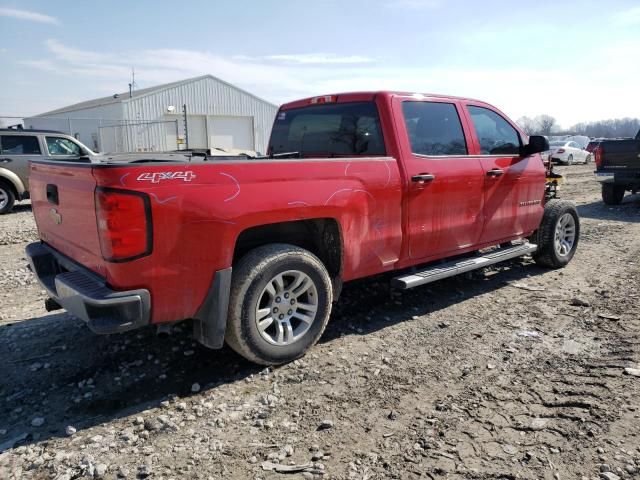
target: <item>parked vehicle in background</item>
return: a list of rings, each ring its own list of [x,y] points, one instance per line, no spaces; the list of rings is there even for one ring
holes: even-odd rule
[[[578,148],[585,150],[587,146],[591,139],[587,136],[581,135],[574,135],[569,137],[565,140],[575,142],[578,146]]]
[[[152,154],[146,153],[116,154],[101,154],[94,152],[73,137],[58,131],[38,130],[0,129],[0,215],[11,211],[16,201],[24,200],[29,198],[29,162],[35,160],[70,161],[92,163],[108,161],[130,161],[147,159]],[[153,153],[153,159],[182,160],[188,160],[189,157],[182,154],[165,154]]]
[[[387,92],[366,92],[314,97],[286,104],[277,112],[267,157],[221,157],[209,162],[108,163],[80,165],[69,162],[33,161],[31,168],[32,203],[41,241],[26,247],[32,269],[49,295],[48,309],[65,308],[99,333],[111,333],[192,318],[195,338],[208,347],[221,348],[225,340],[237,353],[259,364],[281,364],[302,356],[321,337],[344,282],[384,272],[397,271],[391,285],[404,290],[530,253],[538,264],[553,268],[564,267],[572,259],[579,241],[579,218],[572,203],[555,199],[554,175],[538,154],[549,147],[545,137],[524,135],[502,112],[484,102],[454,97]]]
[[[595,149],[600,143],[600,142],[605,139],[599,138],[595,139],[591,139],[587,145],[585,149],[585,150],[591,154],[593,159],[593,153]]]
[[[545,152],[549,157],[552,162],[569,165],[576,163],[587,163],[590,159],[590,153],[583,149],[574,141],[554,141],[549,144],[550,148],[549,152]]]
[[[593,151],[596,167],[596,179],[602,183],[602,198],[605,204],[616,205],[621,203],[627,190],[633,193],[640,191],[640,130],[635,138],[609,140],[605,139],[598,142]]]

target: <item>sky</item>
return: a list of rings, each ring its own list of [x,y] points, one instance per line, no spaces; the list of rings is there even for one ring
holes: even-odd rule
[[[74,103],[127,91],[134,67],[138,89],[209,73],[277,104],[303,97],[340,92],[382,89],[467,96],[490,102],[515,119],[523,115],[552,114],[564,128],[583,121],[640,116],[640,4],[637,0],[559,1],[351,0],[202,0],[164,1],[0,0],[0,116],[29,116]]]

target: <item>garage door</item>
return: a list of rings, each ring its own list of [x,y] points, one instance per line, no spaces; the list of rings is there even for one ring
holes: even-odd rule
[[[209,117],[210,137],[210,148],[231,148],[249,150],[254,150],[254,142],[253,121],[253,117],[238,117],[216,116]]]
[[[207,149],[207,135],[206,116],[202,115],[187,115],[188,129],[188,140],[190,149]],[[183,115],[173,114],[168,114],[164,116],[164,120],[174,122],[177,120],[177,133],[181,139],[185,139],[184,124],[184,119]],[[175,123],[168,124],[166,134],[167,140],[167,144],[172,146],[177,144],[177,140],[175,128]],[[185,144],[180,144],[179,149],[185,148]],[[176,149],[174,147],[169,149]]]
[[[187,115],[188,127],[188,145],[190,149],[208,149],[207,140],[206,117],[198,115]]]

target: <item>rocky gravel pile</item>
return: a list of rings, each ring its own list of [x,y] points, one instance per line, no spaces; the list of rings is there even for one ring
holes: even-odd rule
[[[15,212],[9,215],[3,216],[0,225],[0,246],[16,245],[34,241],[38,239],[37,229],[33,220],[30,209],[24,204],[19,204],[16,208]]]
[[[563,196],[578,202],[584,234],[575,261],[562,271],[542,270],[526,258],[402,293],[390,292],[386,276],[347,284],[322,341],[304,358],[283,367],[267,369],[250,364],[228,349],[210,351],[191,340],[189,322],[175,325],[166,339],[147,329],[106,337],[93,335],[84,324],[62,312],[44,313],[41,288],[21,277],[1,285],[0,364],[0,479],[131,479],[403,479],[434,478],[475,479],[502,478],[614,480],[640,478],[640,228],[640,200],[633,198],[616,208],[604,207],[588,167],[571,166]],[[0,249],[0,271],[24,272],[23,243]]]

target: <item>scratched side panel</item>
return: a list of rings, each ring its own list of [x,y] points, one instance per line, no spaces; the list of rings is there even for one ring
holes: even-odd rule
[[[231,265],[235,241],[243,230],[258,225],[313,218],[333,218],[339,222],[344,244],[344,279],[348,280],[394,268],[401,248],[401,186],[398,168],[395,159],[331,159],[266,162],[243,161],[169,166],[128,166],[121,168],[98,169],[94,172],[99,185],[143,191],[150,194],[154,228],[153,255],[129,263],[108,265],[108,280],[116,288],[148,287],[152,292],[154,322],[168,321],[192,316],[201,304],[215,272]],[[152,175],[159,172],[167,175]]]

